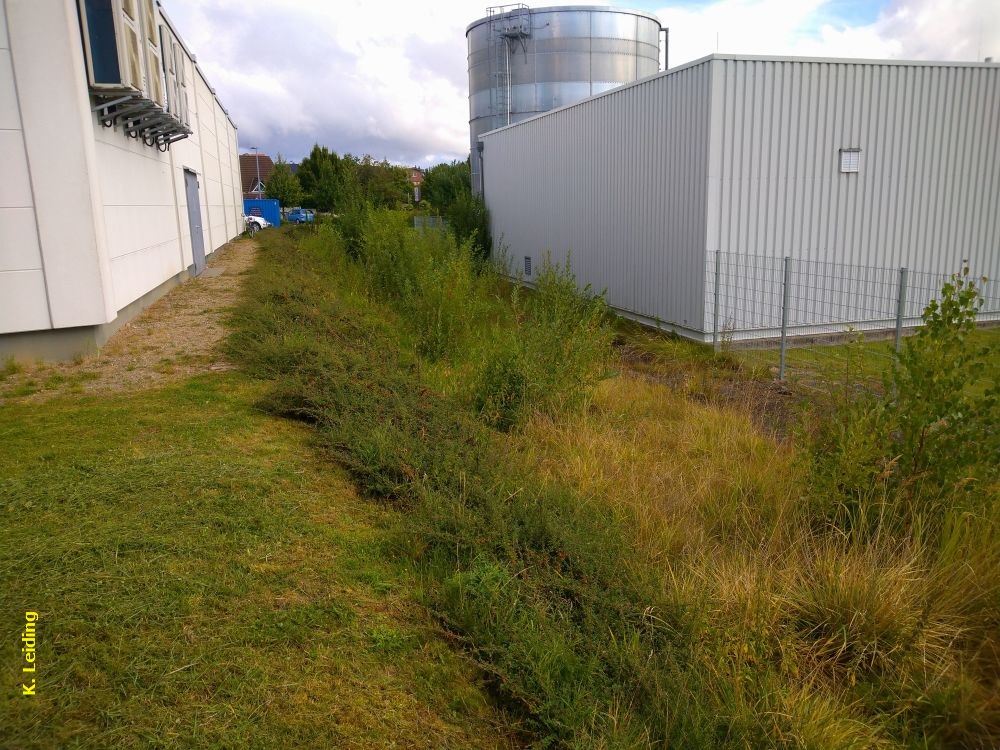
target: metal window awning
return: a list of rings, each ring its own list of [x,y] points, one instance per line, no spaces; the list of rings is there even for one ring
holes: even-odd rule
[[[137,139],[141,138],[146,145],[167,151],[172,143],[190,136],[193,132],[190,128],[159,105],[147,98],[141,93],[130,89],[110,90],[102,88],[98,91],[91,90],[95,100],[93,111],[97,112],[103,125],[110,128],[120,126],[128,136]]]

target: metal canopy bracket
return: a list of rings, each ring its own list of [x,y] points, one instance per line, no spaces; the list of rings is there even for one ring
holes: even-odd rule
[[[128,90],[91,90],[95,100],[92,110],[97,113],[104,127],[115,127],[121,125],[124,133],[132,138],[141,138],[146,145],[166,151],[172,143],[190,136],[193,131],[161,106],[147,98],[140,92]]]

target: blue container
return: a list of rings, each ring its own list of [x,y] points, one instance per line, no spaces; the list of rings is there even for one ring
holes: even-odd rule
[[[263,218],[274,226],[280,226],[281,222],[281,218],[279,202],[277,199],[244,199],[244,212],[246,215],[259,216]]]

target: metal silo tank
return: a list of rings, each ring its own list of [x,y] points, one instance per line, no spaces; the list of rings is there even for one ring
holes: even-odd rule
[[[472,182],[474,191],[481,192],[480,162],[477,151],[477,138],[483,133],[586,98],[660,71],[660,40],[662,29],[658,19],[649,13],[604,6],[557,6],[534,8],[519,4],[487,8],[487,15],[467,26]]]

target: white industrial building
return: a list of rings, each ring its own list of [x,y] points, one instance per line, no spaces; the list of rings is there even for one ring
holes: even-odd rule
[[[606,290],[609,303],[624,313],[699,340],[774,336],[786,308],[790,333],[810,333],[846,327],[877,328],[891,325],[900,309],[907,324],[918,322],[920,311],[944,277],[968,264],[974,274],[991,278],[985,317],[1000,317],[1000,77],[996,64],[738,56],[716,54],[481,136],[480,162],[494,239],[528,280],[548,252],[556,262],[570,258],[579,283]]]
[[[112,331],[175,284],[202,270],[206,256],[243,231],[236,127],[158,3],[151,0],[0,0],[0,162],[4,166],[0,189],[0,355],[64,357],[98,348]]]

